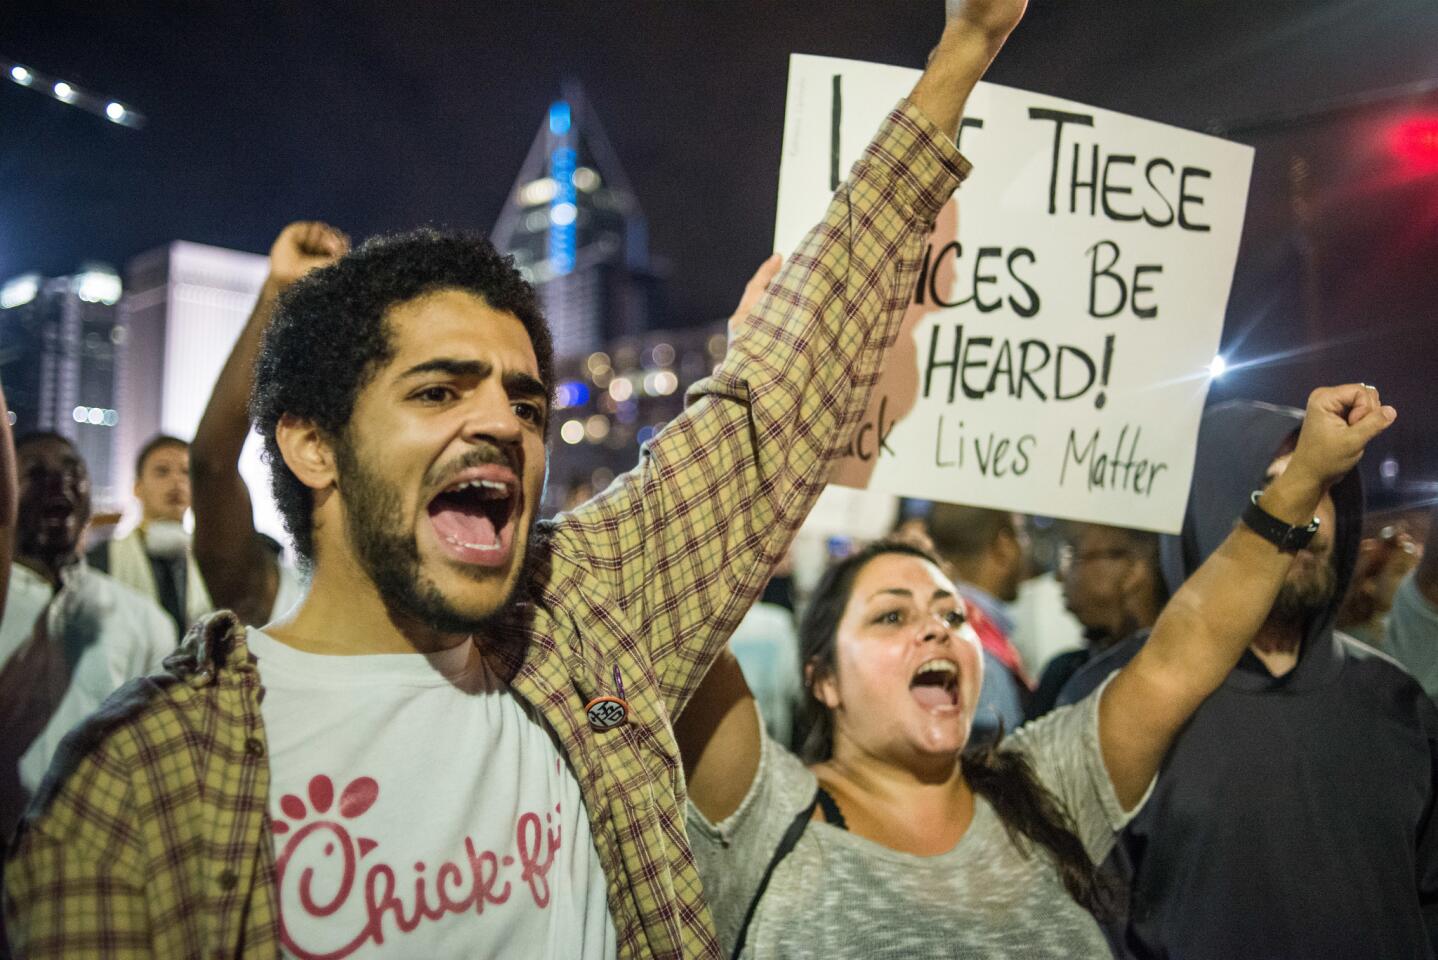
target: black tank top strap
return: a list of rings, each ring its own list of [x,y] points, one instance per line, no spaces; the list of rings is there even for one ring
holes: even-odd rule
[[[829,792],[820,785],[817,790],[817,800],[826,822],[840,829],[847,830],[847,823],[837,803]]]

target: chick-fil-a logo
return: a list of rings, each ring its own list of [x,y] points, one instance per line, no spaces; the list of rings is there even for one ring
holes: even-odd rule
[[[527,811],[516,820],[513,853],[481,850],[466,836],[460,856],[441,862],[432,872],[422,860],[412,863],[412,896],[399,893],[401,881],[393,866],[374,857],[367,866],[361,863],[378,848],[378,841],[358,835],[355,821],[372,808],[380,795],[377,781],[369,777],[356,777],[341,792],[336,806],[332,780],[321,774],[308,781],[309,806],[295,794],[282,795],[271,829],[284,840],[276,864],[281,939],[286,949],[302,960],[340,960],[370,941],[377,945],[385,943],[387,916],[391,934],[409,934],[425,922],[471,911],[481,916],[487,907],[509,902],[514,888],[501,874],[518,864],[517,883],[525,888],[535,908],[546,909],[553,898],[548,875],[561,844],[560,805],[543,817]]]

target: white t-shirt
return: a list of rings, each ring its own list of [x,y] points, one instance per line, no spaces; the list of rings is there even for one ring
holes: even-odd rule
[[[13,563],[4,614],[0,624],[0,667],[28,640],[42,611],[48,618],[48,636],[61,642],[69,655],[77,657],[72,667],[70,684],[46,726],[19,761],[20,782],[31,794],[38,788],[63,737],[102,704],[109,695],[131,679],[159,671],[164,658],[174,651],[178,642],[175,623],[156,602],[82,562],[65,569],[60,594],[51,603],[53,589],[48,581],[21,563]]]
[[[607,905],[606,884],[577,782],[546,725],[491,671],[472,643],[434,655],[323,656],[300,652],[252,628],[247,635],[266,691],[260,705],[269,747],[270,811],[274,833],[282,941],[287,958],[446,957],[613,958],[617,938]]]

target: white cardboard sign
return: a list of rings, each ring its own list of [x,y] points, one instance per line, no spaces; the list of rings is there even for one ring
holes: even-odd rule
[[[969,100],[959,143],[975,170],[937,220],[911,299],[911,306],[863,424],[831,478],[839,484],[895,494],[1170,532],[1180,529],[1192,472],[1197,433],[1237,256],[1252,163],[1252,148],[1193,132],[1040,94],[981,82]],[[889,110],[910,91],[920,71],[846,60],[797,55],[791,58],[776,227],[776,250],[791,251],[814,222]]]

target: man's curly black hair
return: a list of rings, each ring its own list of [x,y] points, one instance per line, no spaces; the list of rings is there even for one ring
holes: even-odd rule
[[[540,380],[553,390],[553,351],[550,331],[532,286],[521,277],[510,257],[500,255],[485,237],[474,233],[426,229],[372,238],[335,263],[310,273],[281,296],[274,317],[265,332],[256,362],[250,406],[251,417],[264,442],[274,498],[302,562],[312,564],[314,555],[311,493],[287,467],[275,439],[276,424],[284,413],[313,422],[327,437],[342,443],[359,392],[394,353],[385,317],[393,307],[440,290],[453,289],[474,293],[495,310],[514,313],[527,331],[537,358]]]

